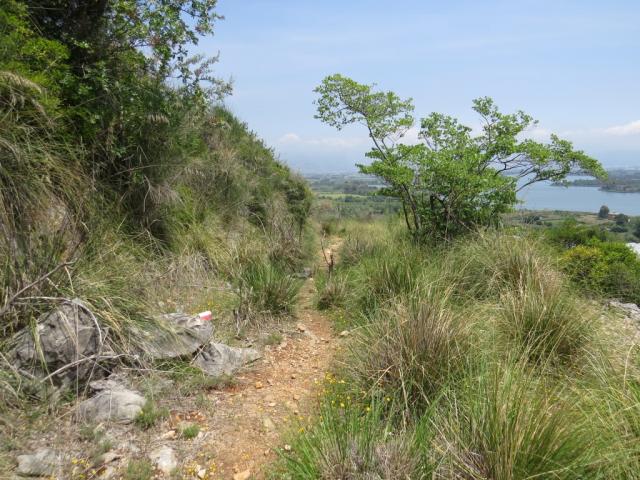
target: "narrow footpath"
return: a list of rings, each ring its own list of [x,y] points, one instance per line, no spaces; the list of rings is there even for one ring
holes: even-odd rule
[[[313,278],[308,278],[300,291],[297,319],[279,345],[267,347],[263,358],[245,373],[238,376],[236,385],[229,389],[212,392],[209,397],[213,409],[206,420],[208,435],[202,440],[196,461],[207,469],[207,478],[233,480],[264,479],[264,467],[277,459],[276,449],[288,449],[284,437],[287,432],[304,427],[312,417],[324,379],[334,357],[339,341],[332,329],[330,320],[315,309],[314,302],[315,287]]]

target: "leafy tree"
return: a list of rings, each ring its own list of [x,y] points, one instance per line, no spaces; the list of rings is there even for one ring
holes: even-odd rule
[[[483,120],[482,134],[473,136],[471,128],[460,123],[455,118],[434,112],[420,121],[419,140],[417,144],[401,143],[402,139],[414,124],[412,99],[402,99],[394,93],[375,90],[375,85],[364,85],[337,74],[325,78],[315,91],[318,95],[316,118],[340,130],[348,125],[358,123],[366,127],[374,146],[366,155],[373,161],[368,165],[359,165],[361,172],[381,178],[388,186],[382,193],[401,199],[407,227],[416,239],[430,236],[449,238],[479,226],[497,224],[501,214],[511,210],[516,202],[516,192],[527,186],[544,180],[561,181],[574,169],[600,176],[606,175],[599,163],[582,152],[574,150],[571,143],[552,134],[550,143],[546,144],[521,137],[524,132],[536,124],[532,117],[521,111],[511,114],[502,114],[490,98],[478,98],[473,103],[473,108]]]
[[[609,207],[605,205],[602,205],[598,213],[598,217],[602,219],[604,219],[608,218],[610,211]]]
[[[615,216],[615,223],[620,226],[626,225],[629,221],[629,217],[627,215],[620,213]]]
[[[155,168],[170,161],[175,166],[185,154],[194,154],[193,147],[200,143],[194,128],[181,138],[173,133],[183,122],[205,117],[211,100],[220,98],[230,92],[230,85],[212,75],[211,69],[217,58],[189,57],[188,46],[197,43],[200,36],[212,33],[216,21],[221,18],[215,11],[217,0],[158,0],[151,2],[136,0],[24,0],[29,16],[44,40],[57,42],[69,53],[66,63],[71,74],[57,84],[71,136],[80,137],[86,150],[92,177],[106,182],[115,189],[131,212],[147,226],[154,224],[155,219],[149,215],[148,200],[150,191],[164,181],[170,168]]]

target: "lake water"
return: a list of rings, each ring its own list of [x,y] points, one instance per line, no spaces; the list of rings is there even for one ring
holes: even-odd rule
[[[611,212],[622,213],[629,215],[640,215],[640,193],[623,193],[603,191],[596,187],[580,187],[576,186],[564,187],[554,186],[547,182],[542,182],[525,188],[518,195],[519,200],[524,202],[517,207],[521,208],[537,210],[559,210],[589,212],[597,213],[602,205],[607,205]]]

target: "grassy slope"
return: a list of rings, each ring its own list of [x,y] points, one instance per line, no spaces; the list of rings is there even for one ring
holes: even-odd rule
[[[538,239],[509,233],[486,233],[460,241],[446,248],[418,248],[406,240],[397,224],[351,222],[342,233],[346,238],[334,278],[319,278],[319,307],[330,308],[340,327],[353,329],[352,339],[336,375],[326,378],[327,391],[314,427],[293,437],[291,451],[277,468],[276,478],[313,479],[374,478],[387,479],[406,478],[513,479],[536,478],[640,478],[640,357],[630,338],[622,336],[615,318],[593,302],[578,296],[559,271],[556,253]]]

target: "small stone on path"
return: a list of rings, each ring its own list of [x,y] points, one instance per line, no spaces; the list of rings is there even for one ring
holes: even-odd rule
[[[247,470],[237,473],[233,475],[233,480],[247,480],[250,478],[251,474],[251,470],[247,468]]]

